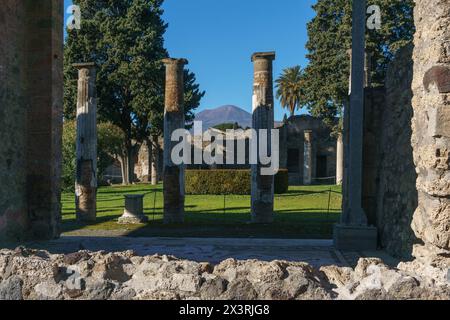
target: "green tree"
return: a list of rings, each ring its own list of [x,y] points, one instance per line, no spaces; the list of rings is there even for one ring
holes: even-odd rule
[[[306,102],[304,90],[304,73],[300,66],[293,67],[284,69],[282,74],[276,81],[276,89],[277,87],[276,95],[277,99],[279,99],[283,108],[289,109],[291,117],[294,115],[296,109],[300,109],[304,106]]]
[[[163,38],[167,25],[162,19],[163,10],[161,7],[164,0],[73,0],[74,4],[79,5],[82,13],[81,29],[68,31],[64,54],[65,61],[64,74],[65,89],[64,102],[64,115],[66,119],[75,119],[77,75],[71,63],[91,61],[97,64],[98,113],[100,121],[108,121],[122,129],[125,136],[121,156],[122,171],[125,185],[133,181],[134,159],[140,143],[151,135],[161,133],[164,105],[164,67],[161,60],[168,56]],[[197,107],[204,93],[200,92],[193,73],[188,73],[187,80],[188,89],[187,93],[191,92],[186,109],[188,121],[193,115],[193,110]]]
[[[103,180],[104,173],[108,166],[112,164],[114,160],[119,160],[121,155],[124,138],[123,130],[111,123],[99,123],[97,126],[98,146],[97,151],[98,156],[97,163],[97,173],[98,181]],[[74,192],[76,165],[76,120],[65,120],[63,126],[62,149],[62,166],[62,190]]]
[[[307,44],[309,64],[305,70],[305,91],[309,110],[312,115],[320,118],[337,133],[341,130],[341,122],[336,121],[336,117],[341,117],[344,105],[348,103],[349,76],[350,64],[348,51],[351,47],[352,2],[347,0],[318,0],[313,8],[317,14],[307,26],[309,38]],[[374,4],[380,6],[382,19],[381,30],[366,30],[366,50],[372,55],[371,64],[372,62],[371,77],[373,86],[383,86],[388,65],[392,60],[396,51],[412,41],[415,30],[413,18],[413,0],[368,0],[368,5]]]
[[[74,191],[75,178],[76,170],[76,121],[64,121],[63,127],[62,146],[62,170],[61,185],[63,191]]]
[[[102,122],[97,125],[98,147],[97,154],[98,152],[98,159],[97,164],[99,181],[103,180],[104,174],[107,167],[111,165],[115,160],[121,161],[121,157],[123,148],[123,141],[125,140],[125,136],[122,130],[117,126],[109,122]]]

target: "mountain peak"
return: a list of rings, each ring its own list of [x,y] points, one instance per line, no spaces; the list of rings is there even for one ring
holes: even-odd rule
[[[196,121],[203,121],[203,130],[216,126],[220,124],[229,123],[237,123],[244,128],[252,126],[252,115],[248,112],[236,106],[232,105],[225,105],[212,109],[208,109],[198,113],[195,118]]]

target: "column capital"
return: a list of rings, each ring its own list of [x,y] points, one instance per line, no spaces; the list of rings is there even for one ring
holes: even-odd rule
[[[273,52],[257,52],[252,55],[251,60],[253,62],[256,60],[262,59],[269,60],[275,60],[276,56],[276,52],[272,51]]]
[[[187,59],[181,58],[165,58],[161,60],[166,66],[169,65],[181,65],[183,66],[189,64],[189,62]]]
[[[78,69],[91,69],[96,67],[96,63],[92,62],[84,62],[82,63],[76,63],[72,64],[72,66]]]

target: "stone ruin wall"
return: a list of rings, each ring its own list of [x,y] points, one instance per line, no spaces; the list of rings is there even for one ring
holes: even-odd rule
[[[139,256],[131,251],[112,253],[99,252],[93,253],[82,251],[65,255],[21,248],[12,251],[8,250],[0,250],[0,280],[0,299],[24,300],[103,300],[107,299],[116,300],[267,300],[371,300],[379,299],[414,300],[450,300],[450,287],[444,279],[435,279],[421,276],[404,269],[401,265],[397,268],[389,267],[377,258],[360,259],[355,268],[332,266],[315,267],[303,262],[274,261],[268,262],[254,260],[238,261],[229,258],[216,265],[183,260],[170,256]]]
[[[418,207],[414,214],[412,227],[415,233],[424,243],[426,250],[434,254],[443,254],[449,257],[450,245],[450,26],[450,0],[428,0],[426,1],[416,1],[415,18],[416,32],[414,42],[415,47],[413,55],[414,65],[414,75],[412,83],[413,97],[412,103],[414,112],[412,128],[412,141],[417,174]]]
[[[388,68],[385,88],[369,89],[366,95],[366,118],[364,160],[364,206],[370,222],[378,227],[379,235],[379,244],[391,254],[404,258],[446,255],[450,249],[450,27],[450,2],[446,0],[433,0],[429,1],[416,1],[415,14],[416,33],[413,45],[402,48]],[[376,90],[385,94],[373,94]]]
[[[312,170],[313,178],[316,178],[317,166],[317,156],[326,156],[327,160],[326,177],[336,176],[336,138],[331,136],[330,130],[324,126],[322,121],[313,117],[304,115],[290,117],[280,128],[280,168],[290,169],[289,176],[289,181],[290,185],[303,185],[304,151],[304,134],[305,130],[313,130],[313,157]],[[296,168],[288,167],[288,149],[294,150],[298,150],[298,164]],[[313,181],[316,182],[324,182],[322,181]]]
[[[393,62],[388,69],[385,90],[384,103],[377,109],[379,123],[374,142],[379,144],[377,166],[376,171],[375,192],[372,205],[372,219],[378,226],[380,245],[392,254],[404,258],[410,258],[413,244],[417,241],[411,228],[412,216],[417,206],[416,175],[413,160],[413,152],[411,144],[411,121],[413,114],[411,102],[412,96],[411,85],[413,73],[412,52],[414,48],[410,45],[399,50]]]

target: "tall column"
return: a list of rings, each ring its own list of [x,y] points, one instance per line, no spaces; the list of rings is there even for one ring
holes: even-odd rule
[[[173,59],[169,58],[163,60],[166,67],[166,84],[165,103],[164,126],[164,176],[163,180],[164,186],[164,223],[180,223],[184,222],[184,211],[185,189],[184,183],[185,165],[175,165],[172,161],[171,156],[172,150],[179,142],[171,142],[171,135],[175,130],[185,128],[184,103],[184,65],[188,64],[188,61],[184,59]]]
[[[372,58],[372,54],[369,52],[365,51],[364,60],[365,58],[364,71],[364,88],[367,88],[371,86],[372,76],[371,78]]]
[[[313,155],[313,150],[312,145],[313,141],[313,134],[312,130],[305,130],[304,133],[304,154],[303,175],[303,184],[306,185],[311,185],[312,183],[312,177]]]
[[[345,250],[349,249],[353,250],[376,249],[376,242],[377,232],[375,227],[368,227],[366,214],[362,208],[362,161],[363,139],[364,101],[365,69],[365,48],[366,0],[353,1],[352,53],[351,88],[349,118],[348,117],[350,131],[349,138],[348,154],[347,187],[347,206],[343,212],[340,224],[336,225],[334,231],[334,236],[335,246],[339,249]]]
[[[76,156],[77,160],[75,191],[76,213],[78,221],[89,222],[93,222],[96,218],[97,171],[97,114],[96,87],[95,83],[96,79],[95,63],[80,63],[74,65],[78,70],[77,122]]]
[[[337,139],[336,156],[336,184],[338,185],[342,185],[343,183],[344,169],[344,150],[343,135],[339,134]]]
[[[274,108],[273,85],[273,60],[275,60],[275,52],[267,52],[265,53],[257,53],[253,54],[252,59],[254,66],[253,108],[253,117],[252,119],[253,127],[259,135],[259,130],[263,129],[267,129],[267,143],[268,153],[271,154],[271,131],[274,127]],[[257,164],[252,164],[251,168],[252,174],[251,205],[252,223],[269,223],[273,222],[274,184],[274,175],[261,175],[261,168],[265,166],[260,163],[259,147],[258,149]],[[259,146],[262,143],[258,141]]]
[[[4,0],[0,6],[0,142],[0,241],[6,240],[13,241],[35,239],[51,239],[59,236],[61,215],[60,193],[62,111],[63,89],[62,85],[63,71],[63,26],[64,9],[62,0],[46,1],[26,1]]]
[[[344,117],[343,126],[342,141],[343,147],[342,145],[343,158],[342,163],[343,167],[342,172],[342,193],[343,197],[342,206],[342,211],[347,213],[348,209],[348,201],[349,197],[348,192],[348,179],[350,151],[350,100],[348,101],[344,108],[344,112],[343,117]],[[366,52],[365,55],[364,78],[364,88],[371,86],[371,55]],[[352,49],[349,49],[347,52],[350,61],[349,86],[349,100],[352,90]],[[339,162],[336,164],[339,165]]]
[[[159,180],[158,164],[159,158],[159,151],[158,136],[153,136],[151,140],[151,184],[153,185],[157,185]]]

